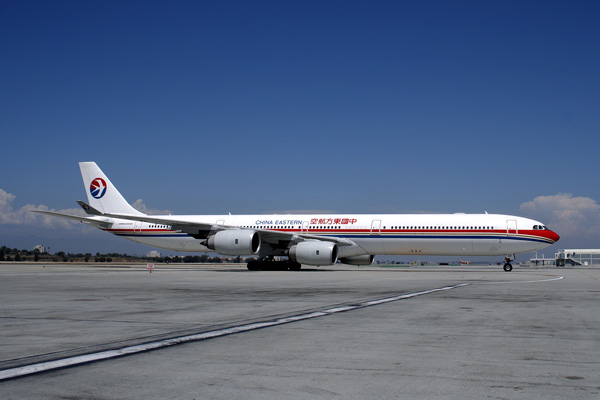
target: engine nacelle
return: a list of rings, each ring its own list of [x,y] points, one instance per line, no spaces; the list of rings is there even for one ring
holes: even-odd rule
[[[312,240],[301,242],[300,243],[290,248],[289,253],[290,258],[294,259],[302,264],[319,266],[320,265],[331,265],[336,264],[338,252],[337,244],[331,242]]]
[[[223,255],[255,255],[260,251],[261,239],[258,232],[251,230],[228,229],[217,232],[216,234],[209,237],[206,243],[207,247]]]
[[[345,264],[354,265],[371,265],[374,259],[374,255],[360,255],[358,256],[354,256],[341,258],[340,261]]]

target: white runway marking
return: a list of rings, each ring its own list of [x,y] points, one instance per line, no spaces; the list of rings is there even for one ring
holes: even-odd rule
[[[522,281],[509,281],[489,282],[481,282],[476,284],[479,284],[487,285],[504,284],[525,283],[532,283],[547,282],[561,280],[566,278],[563,276],[556,276],[556,277],[545,279],[538,280]]]
[[[341,306],[325,310],[267,321],[248,324],[206,332],[167,339],[138,345],[128,346],[123,348],[105,351],[23,366],[0,371],[0,380],[12,379],[27,375],[63,368],[139,353],[189,342],[203,340],[275,326],[324,316],[382,304],[453,289],[469,285],[468,283],[454,285],[391,297],[368,301],[357,305]]]

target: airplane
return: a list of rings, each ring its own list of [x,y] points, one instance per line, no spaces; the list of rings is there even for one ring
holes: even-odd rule
[[[246,265],[249,270],[269,270],[276,269],[299,270],[302,265],[315,266],[332,265],[339,261],[351,265],[370,265],[376,255],[449,256],[505,256],[503,270],[510,271],[516,254],[536,251],[556,243],[560,236],[540,222],[518,216],[494,214],[364,214],[226,215],[147,215],[133,208],[124,198],[95,162],[79,162],[80,169],[89,202],[77,201],[88,215],[84,217],[50,211],[30,210],[35,212],[79,221],[124,238],[154,247],[175,251],[194,252],[214,252],[224,255],[257,257]]]
[[[470,265],[471,263],[471,261],[464,261],[461,259],[459,259],[459,263],[462,265]]]

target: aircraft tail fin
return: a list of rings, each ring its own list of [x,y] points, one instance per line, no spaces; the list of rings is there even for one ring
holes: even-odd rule
[[[80,162],[79,164],[81,173],[86,191],[89,204],[94,209],[104,213],[139,215],[146,215],[134,209],[129,203],[128,203],[95,162]]]

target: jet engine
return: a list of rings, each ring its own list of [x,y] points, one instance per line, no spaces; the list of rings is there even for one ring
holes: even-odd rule
[[[374,257],[374,255],[361,255],[357,256],[354,256],[341,258],[340,261],[345,264],[354,265],[368,265],[372,264]]]
[[[301,242],[290,248],[289,253],[290,258],[294,259],[302,264],[313,265],[331,265],[336,264],[338,252],[337,244],[330,242],[312,240]]]
[[[228,229],[220,231],[209,237],[206,243],[206,247],[224,255],[254,255],[258,253],[261,245],[261,239],[258,232],[251,230]]]

